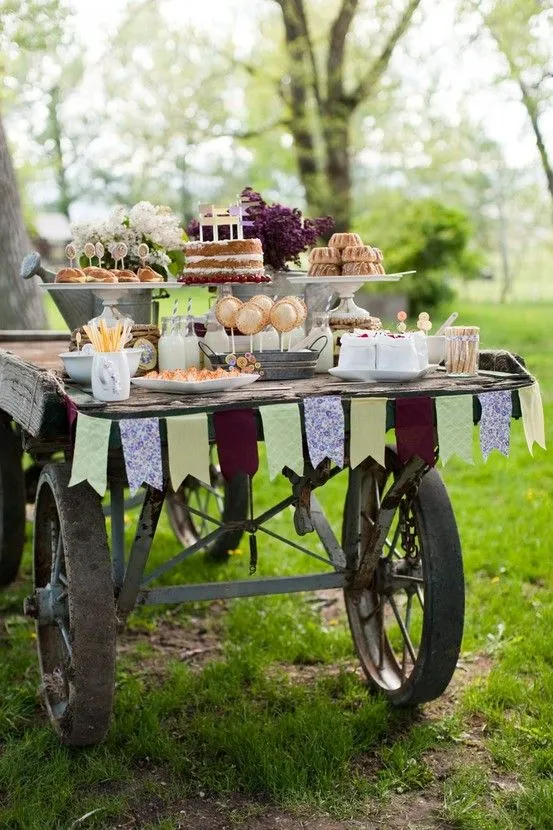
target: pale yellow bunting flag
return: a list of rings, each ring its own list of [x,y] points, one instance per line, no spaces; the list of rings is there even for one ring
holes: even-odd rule
[[[166,418],[169,464],[169,469],[172,487],[176,491],[186,476],[190,475],[209,486],[210,482],[210,457],[209,446],[208,417],[206,413],[197,413]]]
[[[101,497],[105,494],[107,487],[107,460],[110,432],[112,422],[108,419],[92,417],[79,413],[77,418],[76,437],[73,457],[72,472],[69,487],[74,486],[87,480]]]
[[[381,465],[385,467],[385,458],[386,408],[387,400],[382,398],[356,398],[351,400],[350,417],[350,468],[355,468],[365,459],[370,456]]]
[[[542,401],[539,383],[535,382],[531,386],[520,388],[518,391],[520,401],[524,431],[529,451],[533,455],[533,446],[534,442],[543,448],[546,449],[544,415]]]

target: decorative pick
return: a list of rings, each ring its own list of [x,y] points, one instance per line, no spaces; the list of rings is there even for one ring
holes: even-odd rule
[[[399,311],[396,316],[399,321],[397,327],[398,332],[403,333],[405,332],[407,327],[405,321],[407,318],[407,313],[404,311]]]
[[[145,243],[141,243],[138,247],[138,255],[141,262],[141,266],[143,269],[146,265],[146,261],[149,254],[149,246]]]
[[[93,266],[92,265],[92,259],[95,255],[95,246],[92,242],[87,242],[84,247],[84,255],[88,258],[89,262],[89,267]]]
[[[81,332],[77,330],[76,337],[77,351],[80,352],[81,341],[82,339]]]
[[[66,246],[65,251],[66,256],[70,262],[70,267],[74,267],[74,262],[77,255],[76,247],[72,242]]]
[[[98,259],[98,266],[102,268],[102,260],[104,256],[105,252],[105,250],[104,246],[101,242],[97,242],[95,246],[95,252],[96,256]]]
[[[417,328],[422,331],[426,334],[431,330],[432,326],[429,316],[429,314],[425,312],[420,312],[417,323]]]

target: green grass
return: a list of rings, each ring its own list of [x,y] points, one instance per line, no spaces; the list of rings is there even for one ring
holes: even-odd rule
[[[185,798],[202,794],[214,803],[237,794],[250,801],[233,812],[236,825],[255,814],[257,799],[310,814],[319,812],[345,818],[376,811],[400,798],[429,794],[441,804],[431,826],[475,830],[544,829],[553,827],[553,657],[550,543],[553,466],[547,454],[536,448],[534,459],[527,452],[521,423],[514,422],[510,459],[493,454],[486,464],[466,465],[452,460],[443,471],[454,506],[462,538],[467,582],[467,604],[464,654],[468,670],[479,658],[492,661],[489,675],[473,679],[459,699],[440,714],[396,712],[382,699],[369,696],[356,674],[351,640],[344,623],[322,623],[315,604],[306,595],[234,600],[223,611],[203,605],[143,609],[131,618],[136,644],[128,648],[119,663],[114,723],[105,745],[80,752],[61,748],[40,707],[33,626],[20,615],[22,597],[30,590],[30,556],[26,554],[22,582],[0,594],[0,828],[18,829],[128,827],[134,815],[140,827],[176,828]],[[553,416],[553,372],[550,360],[549,305],[520,307],[462,306],[461,320],[481,326],[484,345],[506,347],[525,356],[531,370],[540,377],[548,424]],[[178,626],[191,633],[201,628],[221,641],[221,651],[199,671],[178,660],[163,660],[145,637],[163,626]],[[194,559],[166,577],[166,583],[247,577],[248,557],[244,550],[222,568]],[[265,575],[307,572],[313,565],[299,554],[263,537],[258,573]],[[282,480],[269,487],[264,458],[254,484],[259,510],[288,492]],[[340,475],[320,493],[337,532],[345,481]],[[153,559],[157,564],[177,549],[166,519],[162,521]],[[445,781],[431,760],[436,754],[452,765]],[[286,536],[292,524],[287,513],[273,523]],[[310,682],[297,680],[305,669],[310,671]],[[481,743],[481,752],[472,751],[475,738]]]

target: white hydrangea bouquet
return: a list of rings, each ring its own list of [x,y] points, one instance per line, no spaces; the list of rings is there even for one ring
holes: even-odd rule
[[[168,206],[157,206],[143,200],[129,209],[122,206],[116,206],[106,220],[72,225],[73,243],[82,266],[101,263],[99,257],[93,257],[91,262],[84,252],[85,245],[100,243],[105,251],[101,261],[102,268],[116,268],[113,253],[118,244],[123,243],[127,249],[124,264],[125,268],[136,270],[143,265],[147,264],[165,278],[169,275],[176,276],[182,271],[184,264],[183,242],[188,239],[177,217]],[[148,245],[148,255],[139,257],[139,246],[144,244]],[[145,253],[142,247],[140,254]]]

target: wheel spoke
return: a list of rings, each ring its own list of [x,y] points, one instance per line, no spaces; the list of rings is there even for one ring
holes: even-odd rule
[[[404,622],[402,618],[393,595],[389,596],[389,601],[395,616],[411,658],[414,665],[416,661],[416,654]]]
[[[407,602],[405,618],[405,628],[408,634],[409,630],[411,621],[411,610],[412,606],[413,594],[409,593],[407,598]],[[405,639],[403,643],[402,656],[402,663],[401,667],[402,677],[405,678],[405,673],[407,654],[407,644]]]
[[[61,620],[57,620],[57,622],[61,635],[70,658],[72,658],[72,649],[69,634],[64,622]]]
[[[395,573],[394,576],[394,580],[403,580],[408,582],[420,584],[424,584],[423,578],[405,574]]]
[[[58,527],[58,534],[55,553],[52,563],[50,582],[51,585],[55,585],[58,581],[60,576],[62,553],[63,546],[61,530]]]
[[[417,585],[416,590],[416,594],[418,598],[421,607],[424,611],[424,596],[422,591],[420,587]]]
[[[379,612],[380,608],[380,602],[378,602],[378,604],[366,615],[359,614],[361,621],[365,624],[366,624]]]
[[[378,616],[379,638],[379,654],[378,669],[380,670],[383,668],[384,658],[385,630],[384,627],[384,603],[380,601],[377,608]]]
[[[386,538],[385,544],[389,547],[389,552],[386,558],[389,559],[395,554],[399,559],[401,555],[397,552],[396,547],[400,531],[400,522],[398,518],[398,522],[394,532],[393,538],[391,542]]]

